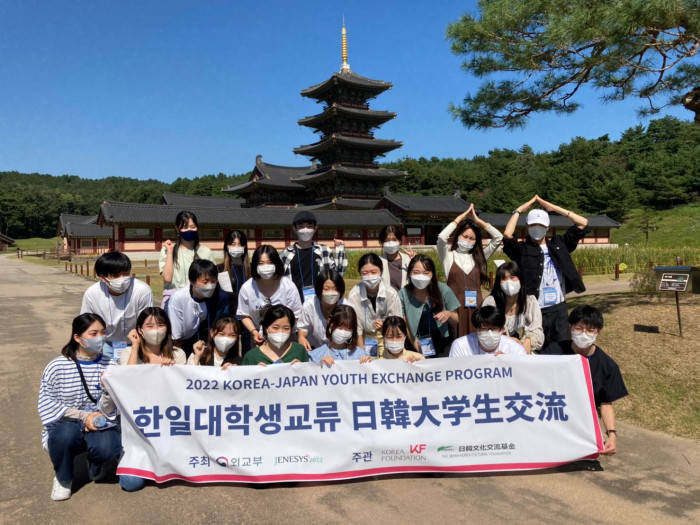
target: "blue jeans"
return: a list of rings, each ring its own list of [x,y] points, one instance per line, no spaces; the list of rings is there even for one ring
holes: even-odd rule
[[[73,420],[67,420],[61,422],[50,430],[48,438],[48,450],[58,481],[65,486],[69,486],[73,479],[73,459],[87,449],[89,459],[94,466],[98,467],[105,462],[117,457],[121,452],[121,436],[117,428],[110,428],[102,431],[88,432],[83,431],[84,426],[82,422]]]
[[[120,485],[122,489],[128,492],[136,491],[140,490],[144,487],[146,480],[143,478],[127,475],[119,476]]]

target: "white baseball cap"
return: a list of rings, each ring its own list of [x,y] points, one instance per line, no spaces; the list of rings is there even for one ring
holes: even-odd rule
[[[527,225],[539,224],[544,226],[549,227],[550,223],[549,215],[545,210],[539,209],[534,209],[529,212],[527,218]]]

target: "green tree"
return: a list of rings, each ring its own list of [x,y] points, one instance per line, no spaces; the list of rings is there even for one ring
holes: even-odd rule
[[[475,95],[467,94],[461,106],[450,106],[451,113],[467,127],[481,129],[496,127],[516,128],[524,126],[529,115],[538,112],[572,113],[580,107],[574,98],[580,87],[587,83],[600,90],[604,101],[615,101],[634,96],[646,100],[646,105],[639,111],[642,116],[656,113],[664,106],[683,103],[683,93],[692,88],[700,76],[700,65],[690,60],[700,48],[700,4],[695,0],[479,0],[480,18],[467,14],[448,26],[447,35],[455,54],[467,56],[462,66],[466,72],[484,80]],[[686,108],[698,111],[686,102]],[[495,74],[498,80],[488,79]]]

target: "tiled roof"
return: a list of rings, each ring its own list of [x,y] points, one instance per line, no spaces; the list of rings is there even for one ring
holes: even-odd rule
[[[406,195],[393,193],[386,190],[383,198],[380,202],[384,200],[407,212],[431,212],[452,213],[459,214],[469,209],[469,204],[465,201],[456,193],[451,196],[424,196]]]
[[[72,238],[111,238],[113,234],[113,230],[111,226],[106,226],[102,227],[96,224],[68,223],[64,228],[63,233],[63,237]]]
[[[391,88],[392,84],[388,82],[380,81],[367,78],[349,71],[347,72],[339,72],[335,73],[328,79],[318,84],[301,91],[301,96],[312,98],[318,98],[322,97],[324,93],[330,90],[340,83],[345,83],[363,89],[376,95]]]
[[[245,201],[242,199],[238,199],[230,197],[222,197],[187,195],[173,193],[167,192],[163,192],[163,198],[164,204],[175,206],[186,209],[191,206],[233,207],[240,207]]]
[[[233,208],[193,207],[188,210],[196,215],[200,227],[213,225],[246,227],[263,226],[289,226],[300,208]],[[116,223],[122,226],[150,224],[159,227],[172,226],[179,209],[169,206],[112,202],[108,201],[101,205],[98,222],[109,224]],[[319,210],[314,212],[320,225],[335,226],[382,226],[401,222],[387,210],[366,210],[359,213],[353,210]]]
[[[15,240],[15,239],[1,233],[0,234],[0,241],[1,241],[6,244],[14,244]]]
[[[355,147],[360,147],[367,150],[376,150],[382,152],[387,152],[402,146],[402,142],[398,141],[382,139],[347,136],[340,133],[335,133],[315,143],[308,145],[298,147],[293,149],[294,154],[310,155],[322,152],[337,145],[347,145]]]
[[[607,216],[608,215],[604,215],[585,216],[588,220],[588,226],[595,228],[619,228],[620,224]],[[512,214],[498,214],[485,213],[478,215],[485,221],[491,223],[494,227],[503,228],[511,218]],[[556,214],[550,214],[550,228],[568,228],[573,225],[572,221],[566,217]],[[527,213],[520,215],[517,224],[517,228],[527,228],[526,220]]]
[[[352,178],[357,179],[366,179],[371,180],[382,179],[388,181],[404,177],[406,172],[398,170],[379,168],[365,168],[348,166],[344,166],[340,164],[334,164],[334,165],[317,170],[295,178],[294,181],[301,183],[319,182],[332,177],[337,174],[344,175],[348,175]]]
[[[62,227],[69,223],[80,224],[95,224],[97,219],[96,215],[89,216],[69,214],[62,213],[59,217],[59,223]]]
[[[279,166],[262,162],[262,156],[258,155],[256,159],[256,165],[249,181],[222,189],[226,193],[244,193],[249,191],[256,186],[267,188],[295,190],[306,190],[305,186],[291,181],[291,178],[302,175],[317,168],[315,164],[303,167],[295,167]]]
[[[298,124],[306,126],[315,127],[332,118],[338,115],[342,115],[353,118],[376,121],[377,125],[397,117],[395,112],[354,108],[334,103],[330,106],[325,108],[323,112],[316,115],[303,118],[298,120]]]

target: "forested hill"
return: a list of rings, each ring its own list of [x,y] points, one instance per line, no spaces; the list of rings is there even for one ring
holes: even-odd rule
[[[486,156],[478,156],[471,159],[405,159],[382,166],[408,171],[409,177],[391,184],[391,191],[427,195],[445,195],[460,189],[464,198],[491,212],[509,212],[536,193],[553,202],[586,214],[606,213],[617,220],[623,220],[627,210],[636,207],[665,208],[698,200],[700,192],[700,125],[667,117],[628,129],[617,141],[612,141],[605,135],[593,140],[577,138],[551,152],[535,154],[527,145],[519,150],[494,149]],[[164,191],[184,194],[222,196],[220,189],[247,180],[250,174],[231,176],[223,174],[207,175],[194,179],[179,179],[171,184],[156,181],[117,177],[95,180],[66,175],[62,176],[0,172],[0,231],[15,238],[55,236],[58,216],[62,213],[95,215],[102,200],[144,203],[160,203]]]

